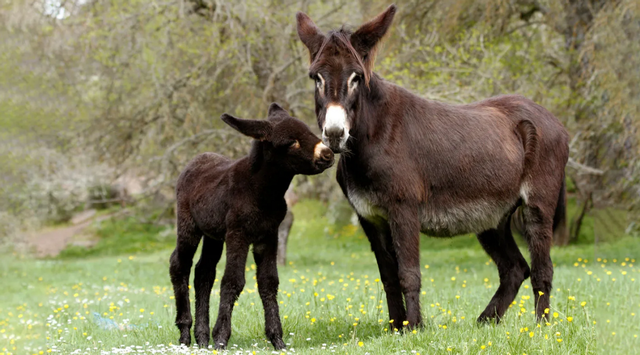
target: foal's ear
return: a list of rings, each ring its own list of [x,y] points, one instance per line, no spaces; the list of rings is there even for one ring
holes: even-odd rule
[[[308,48],[310,56],[310,62],[312,62],[314,58],[321,46],[325,38],[321,31],[319,29],[314,23],[309,16],[302,12],[297,12],[296,16],[297,24],[297,30],[299,37],[306,47]]]
[[[288,112],[277,103],[276,102],[272,102],[268,109],[268,117],[270,117],[279,113],[283,113],[287,115],[288,115]]]
[[[245,135],[261,141],[268,140],[271,135],[272,130],[273,126],[270,122],[265,120],[261,120],[243,119],[235,117],[225,113],[221,117],[222,121],[223,121],[234,129]]]
[[[350,41],[354,48],[366,59],[375,55],[375,48],[378,43],[387,32],[394,18],[397,8],[396,6],[392,4],[383,12],[370,21],[360,26],[351,36]]]

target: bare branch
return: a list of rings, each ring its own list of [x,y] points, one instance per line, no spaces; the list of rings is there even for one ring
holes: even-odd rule
[[[568,161],[567,166],[577,170],[579,175],[587,174],[594,175],[602,175],[606,172],[605,171],[591,167],[585,165],[577,162],[572,158],[569,158]]]

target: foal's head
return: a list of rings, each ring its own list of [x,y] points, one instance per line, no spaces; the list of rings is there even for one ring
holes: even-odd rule
[[[310,54],[310,62],[309,75],[315,82],[316,112],[319,126],[322,131],[322,139],[334,152],[339,153],[345,150],[349,135],[349,131],[355,127],[357,119],[356,114],[361,96],[369,87],[376,51],[376,47],[380,40],[386,33],[391,24],[396,11],[395,5],[391,5],[385,11],[369,22],[361,26],[354,32],[349,31],[343,28],[323,34],[306,14],[299,12],[297,16],[297,28],[300,39],[308,49]]]
[[[220,117],[224,122],[236,130],[259,141],[256,146],[260,151],[259,159],[263,159],[265,163],[272,164],[285,171],[294,174],[302,174],[311,175],[320,173],[331,166],[334,161],[333,152],[312,132],[306,124],[299,120],[290,116],[284,109],[273,102],[269,108],[267,120],[240,119],[225,113]]]

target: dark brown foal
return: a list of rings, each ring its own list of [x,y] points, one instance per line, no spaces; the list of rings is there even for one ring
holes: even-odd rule
[[[266,336],[277,350],[285,348],[276,297],[279,283],[276,263],[278,242],[278,228],[287,210],[284,195],[295,174],[311,175],[320,173],[332,165],[334,160],[333,153],[311,132],[306,124],[288,115],[286,111],[275,103],[270,106],[268,120],[244,120],[224,114],[222,120],[236,130],[255,139],[249,155],[241,159],[233,161],[214,153],[200,154],[190,162],[180,175],[176,186],[177,204],[177,246],[171,256],[170,271],[177,309],[176,324],[180,332],[180,344],[190,345],[192,320],[189,297],[189,276],[193,258],[200,240],[204,238],[201,257],[195,268],[196,314],[195,337],[199,346],[206,347],[209,343],[209,304],[211,291],[216,275],[215,269],[226,243],[227,262],[221,283],[220,302],[218,316],[212,335],[216,350],[225,348],[231,334],[231,317],[234,304],[245,284],[245,265],[251,243],[257,268],[257,283],[264,309]]]

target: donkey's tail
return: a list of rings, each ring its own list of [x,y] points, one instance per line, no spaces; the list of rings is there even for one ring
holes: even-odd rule
[[[524,160],[523,177],[525,177],[535,166],[537,162],[538,148],[539,144],[538,139],[538,134],[535,126],[530,120],[524,119],[517,123],[516,128],[517,133],[520,135],[525,153]]]
[[[563,238],[568,231],[566,224],[566,186],[564,174],[563,175],[562,183],[553,220],[553,224],[554,240],[563,240],[566,238]]]
[[[558,197],[557,205],[554,214],[552,227],[555,241],[563,240],[567,240],[568,236],[567,235],[568,231],[566,223],[566,189],[564,177]],[[523,206],[519,206],[511,216],[511,225],[519,234],[524,236],[524,227]]]

